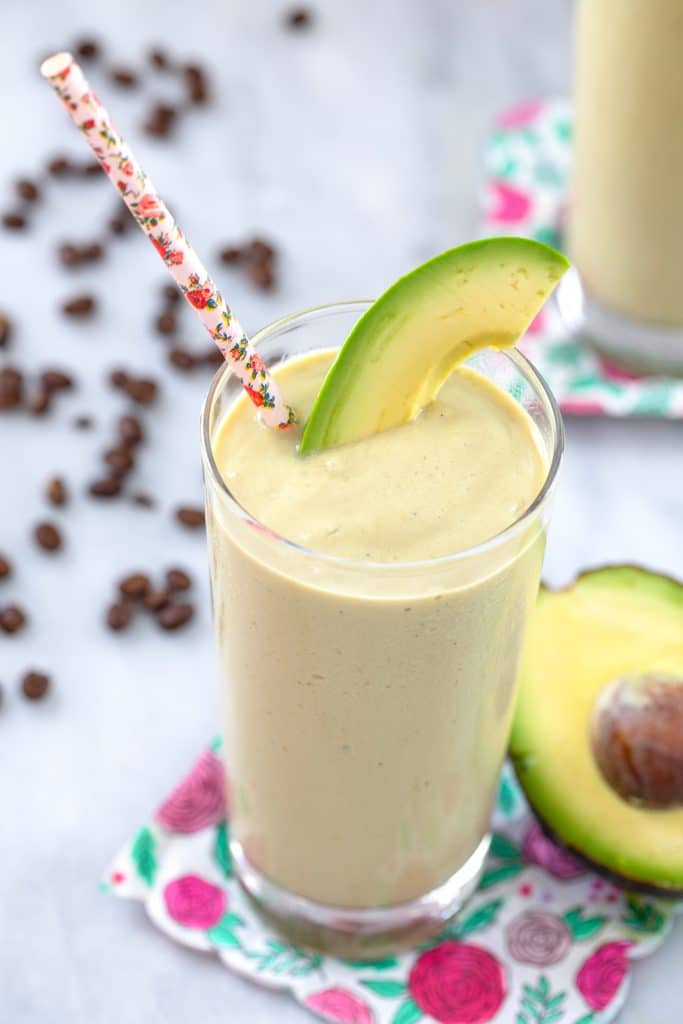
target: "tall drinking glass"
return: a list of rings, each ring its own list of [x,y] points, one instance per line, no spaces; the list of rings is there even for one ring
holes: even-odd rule
[[[489,819],[508,738],[519,657],[527,619],[537,593],[551,496],[564,442],[557,405],[539,375],[519,353],[486,350],[473,357],[469,364],[513,397],[532,420],[548,468],[544,484],[530,507],[498,536],[469,550],[426,561],[381,563],[356,561],[308,550],[274,533],[235,500],[214,459],[214,445],[222,422],[242,390],[226,365],[216,373],[204,406],[202,440],[214,618],[220,656],[224,737],[230,795],[231,852],[239,880],[264,913],[298,942],[355,957],[372,957],[438,931],[476,887],[489,843]],[[305,311],[267,327],[252,339],[269,366],[316,349],[338,347],[369,304],[352,302]]]

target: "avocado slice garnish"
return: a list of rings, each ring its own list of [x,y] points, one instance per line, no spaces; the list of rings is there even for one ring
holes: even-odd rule
[[[355,441],[411,421],[433,399],[455,366],[483,347],[507,348],[514,345],[527,329],[569,265],[564,255],[545,245],[525,238],[502,237],[475,241],[440,254],[398,280],[360,318],[345,341],[326,376],[304,429],[299,448],[302,454]]]

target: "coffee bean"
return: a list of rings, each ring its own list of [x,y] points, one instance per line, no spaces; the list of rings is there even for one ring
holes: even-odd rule
[[[15,190],[20,198],[28,202],[34,202],[40,198],[40,191],[37,185],[31,179],[22,178],[15,181]]]
[[[40,380],[44,390],[51,394],[61,390],[71,390],[75,385],[74,377],[64,371],[52,368],[49,368],[40,373]]]
[[[108,378],[110,384],[117,389],[124,389],[128,386],[129,376],[125,370],[118,368],[111,371]]]
[[[218,346],[211,344],[198,359],[204,365],[211,367],[221,367],[225,360],[223,355]]]
[[[13,329],[11,320],[4,314],[0,313],[0,348],[7,346],[11,338]]]
[[[181,371],[186,372],[193,370],[196,364],[194,355],[189,351],[181,347],[173,347],[168,354],[168,359],[171,364]]]
[[[124,629],[129,625],[132,618],[133,610],[131,604],[126,601],[112,603],[108,610],[106,618],[107,623],[110,629],[114,631],[120,631]]]
[[[3,215],[2,220],[3,226],[9,230],[23,230],[26,226],[26,220],[23,214],[16,212],[8,212]]]
[[[137,403],[146,405],[154,402],[157,396],[158,388],[156,381],[150,378],[129,378],[125,387],[126,392],[131,399]]]
[[[255,286],[263,290],[268,290],[272,288],[274,284],[274,276],[272,271],[267,264],[259,263],[253,263],[248,266],[247,273],[249,278]]]
[[[61,155],[51,158],[47,165],[47,170],[50,175],[57,178],[64,177],[72,173],[74,169],[72,164],[69,158]]]
[[[172,283],[168,283],[163,286],[162,290],[162,294],[165,300],[168,305],[174,305],[180,302],[182,295],[178,287]]]
[[[167,311],[159,315],[155,322],[155,328],[158,333],[162,335],[174,334],[177,329],[177,322],[173,313]]]
[[[59,260],[65,267],[71,267],[79,265],[82,261],[81,250],[75,245],[71,243],[63,243],[58,248],[57,252]]]
[[[13,634],[19,632],[24,626],[26,622],[26,615],[21,608],[15,605],[8,605],[0,611],[0,627],[6,634]]]
[[[68,500],[68,493],[67,488],[62,478],[55,476],[50,479],[47,484],[45,493],[48,501],[55,506],[64,506]]]
[[[50,407],[50,395],[43,387],[31,393],[27,399],[27,405],[30,412],[34,415],[41,416],[48,412]]]
[[[5,367],[0,370],[0,410],[5,410],[19,407],[21,405],[23,396],[23,376],[21,372],[12,367]]]
[[[158,612],[168,604],[170,599],[170,592],[166,589],[151,589],[145,596],[143,600],[144,607],[148,610],[154,612]]]
[[[267,263],[275,258],[275,250],[273,246],[262,238],[256,237],[249,243],[247,251],[248,257],[256,263]]]
[[[191,588],[192,582],[190,575],[182,569],[172,568],[166,571],[166,585],[171,592],[183,591]]]
[[[98,43],[94,40],[90,38],[84,38],[76,44],[76,52],[79,57],[85,60],[94,59],[100,55],[100,48]]]
[[[202,81],[204,78],[204,71],[197,65],[189,64],[182,67],[182,74],[190,81]]]
[[[140,507],[149,508],[154,508],[156,503],[152,496],[144,492],[137,492],[132,495],[132,502]]]
[[[62,545],[62,537],[58,528],[53,524],[49,522],[44,522],[37,525],[34,530],[34,537],[39,546],[46,551],[53,552],[59,550]]]
[[[220,252],[219,257],[222,262],[228,264],[235,264],[240,262],[244,257],[244,250],[236,246],[225,246]]]
[[[24,696],[30,700],[39,700],[43,698],[49,689],[50,683],[50,679],[46,674],[36,671],[28,671],[23,677],[21,681],[21,690]]]
[[[144,435],[142,426],[139,420],[135,417],[131,415],[123,415],[118,422],[118,430],[119,436],[123,444],[127,446],[134,446],[140,443],[144,440]]]
[[[311,12],[305,8],[294,8],[286,14],[286,26],[292,29],[304,29],[309,28],[312,24],[313,20]]]
[[[194,613],[194,609],[192,605],[185,603],[168,603],[159,610],[156,615],[157,621],[161,628],[168,631],[175,630],[187,624],[192,618]]]
[[[113,477],[105,477],[94,481],[89,486],[89,492],[92,497],[101,498],[111,498],[115,497],[120,493],[121,487],[121,481]]]
[[[129,221],[127,217],[115,215],[109,219],[108,225],[111,232],[116,235],[123,235],[127,229]]]
[[[97,160],[90,160],[81,164],[78,169],[79,174],[84,177],[100,178],[101,168]]]
[[[105,249],[102,244],[98,242],[92,242],[83,246],[82,251],[82,257],[85,262],[98,262],[103,258]]]
[[[135,572],[126,576],[119,582],[118,587],[120,594],[125,598],[132,600],[139,600],[143,599],[150,589],[151,583],[149,576],[141,572]]]
[[[206,84],[203,80],[191,80],[187,82],[187,91],[190,102],[194,105],[202,105],[208,101],[208,90]]]
[[[13,570],[12,565],[8,558],[0,553],[0,579],[4,579],[9,578],[12,574]]]
[[[104,460],[108,465],[112,475],[117,478],[123,478],[127,473],[131,471],[134,465],[134,459],[130,452],[124,447],[109,449],[104,456]]]
[[[178,522],[189,529],[198,529],[203,527],[205,522],[205,516],[203,508],[195,506],[180,506],[175,511],[175,516]]]
[[[74,427],[79,430],[91,430],[94,424],[92,417],[85,415],[81,415],[76,417],[75,417],[72,423]]]
[[[138,83],[138,76],[132,69],[120,66],[111,69],[110,76],[113,82],[119,86],[129,89],[137,87]]]
[[[165,52],[160,48],[154,48],[148,52],[148,62],[154,67],[161,70],[166,69],[169,65],[169,60]]]
[[[93,296],[88,294],[81,294],[67,301],[62,304],[62,310],[65,315],[72,317],[86,317],[91,315],[95,310],[96,306],[96,302]]]
[[[163,138],[168,136],[171,132],[174,126],[177,115],[177,110],[173,107],[167,104],[159,103],[152,108],[146,120],[143,125],[143,129],[151,136]]]

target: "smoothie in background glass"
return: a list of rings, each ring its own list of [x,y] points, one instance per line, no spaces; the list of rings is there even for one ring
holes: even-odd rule
[[[683,371],[683,272],[680,253],[683,242],[683,123],[680,116],[683,91],[683,5],[679,0],[579,0],[576,43],[574,172],[568,225],[570,255],[578,271],[582,295],[579,301],[571,275],[560,285],[559,296],[571,319],[577,315],[587,335],[607,354],[638,369]],[[578,314],[575,300],[583,304]]]
[[[556,407],[534,370],[517,354],[486,350],[451,375],[438,397],[414,422],[358,442],[301,457],[296,452],[297,435],[266,430],[226,367],[218,372],[205,406],[203,442],[214,616],[221,658],[224,730],[230,790],[231,847],[239,879],[261,907],[297,940],[347,955],[370,956],[437,931],[476,886],[488,844],[488,823],[509,731],[517,666],[527,616],[537,594],[549,500],[561,449],[561,427]],[[367,305],[353,303],[311,311],[275,324],[254,339],[304,422],[335,351]]]

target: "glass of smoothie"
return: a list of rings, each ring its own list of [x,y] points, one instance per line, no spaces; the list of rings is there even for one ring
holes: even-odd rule
[[[558,291],[559,305],[568,324],[616,362],[644,372],[683,372],[683,280],[680,255],[683,242],[683,128],[680,112],[683,89],[683,11],[680,0],[579,0],[577,21],[575,84],[575,144],[573,182],[568,222],[568,248],[578,274],[567,274]]]
[[[515,350],[484,349],[455,370],[415,422],[348,444],[299,456],[300,427],[281,433],[265,428],[227,365],[217,372],[204,405],[202,439],[214,620],[220,655],[223,723],[229,785],[231,852],[239,881],[266,916],[294,941],[349,957],[372,958],[437,933],[476,887],[489,844],[489,821],[508,737],[525,625],[537,593],[551,497],[562,451],[563,429],[554,399],[533,367]],[[260,331],[252,340],[304,423],[335,354],[369,303],[347,302],[293,314]]]

